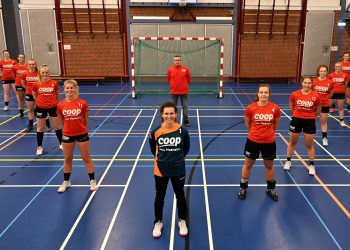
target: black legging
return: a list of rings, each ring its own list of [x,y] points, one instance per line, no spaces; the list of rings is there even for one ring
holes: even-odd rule
[[[167,186],[169,179],[170,178],[173,188],[177,200],[178,214],[179,219],[185,220],[187,216],[187,206],[184,192],[185,176],[175,177],[160,177],[155,175],[154,178],[155,178],[155,182],[156,194],[154,205],[155,213],[155,221],[153,222],[161,221],[163,217],[163,211],[165,195],[166,195]]]

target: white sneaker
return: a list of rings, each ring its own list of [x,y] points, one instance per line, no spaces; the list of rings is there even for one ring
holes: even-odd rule
[[[90,191],[92,192],[96,191],[97,187],[96,180],[90,180]]]
[[[63,147],[61,143],[59,146],[60,151],[61,150],[63,150]]]
[[[292,164],[291,161],[286,161],[284,165],[284,170],[285,170],[289,171],[291,167]]]
[[[154,226],[153,232],[152,234],[154,238],[159,238],[161,236],[161,232],[163,225],[161,221],[159,221],[155,223]]]
[[[4,111],[8,111],[9,109],[9,108],[6,104],[3,109]]]
[[[38,147],[36,153],[36,155],[42,155],[43,153],[43,148],[42,147]]]
[[[313,175],[312,176],[316,175],[316,173],[314,165],[309,165],[309,175]]]
[[[188,229],[186,223],[186,222],[187,221],[183,220],[180,219],[178,223],[179,229],[179,234],[182,236],[187,236],[188,234]]]
[[[61,193],[65,192],[67,188],[69,188],[71,184],[70,181],[64,181],[60,187],[58,188],[58,192]]]
[[[324,146],[328,146],[328,140],[325,136],[322,140],[323,147]]]
[[[346,125],[344,121],[340,121],[340,123],[339,123],[341,127],[346,127]]]

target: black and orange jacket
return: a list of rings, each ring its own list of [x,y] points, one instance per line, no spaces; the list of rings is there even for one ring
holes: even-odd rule
[[[185,157],[188,153],[190,148],[190,143],[189,134],[186,128],[182,127],[181,124],[176,123],[173,127],[169,129],[159,126],[152,131],[149,138],[149,142],[152,154],[155,156],[154,165],[154,174],[161,177],[164,176],[170,177],[173,176],[181,176],[185,174]]]

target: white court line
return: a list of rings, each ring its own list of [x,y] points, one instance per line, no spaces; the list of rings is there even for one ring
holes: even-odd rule
[[[212,229],[211,224],[210,212],[209,208],[208,193],[207,189],[206,176],[204,162],[203,148],[202,144],[201,135],[200,122],[199,117],[199,113],[198,109],[196,110],[197,114],[198,131],[199,137],[200,150],[201,158],[202,172],[203,180],[205,201],[206,211],[207,222],[208,228],[209,248],[211,250],[213,250],[214,249],[213,244]]]
[[[98,189],[94,192],[92,192],[89,198],[85,204],[79,215],[65,239],[60,248],[62,250],[66,247],[67,244],[74,232],[84,214],[92,200],[95,195],[98,191]],[[142,112],[142,108],[138,114],[138,115],[129,129],[123,140],[119,146],[113,157],[107,167],[100,179],[100,180],[97,185],[98,188],[100,184],[101,184],[108,172],[114,162],[115,157],[116,158],[125,142],[134,126],[138,120],[139,117]]]
[[[131,171],[128,178],[127,182],[120,199],[118,203],[117,207],[114,213],[111,221],[107,231],[101,247],[100,249],[105,249],[110,235],[120,209],[124,199],[130,183],[137,165],[138,161],[143,149],[145,143],[148,138],[150,131],[156,115],[157,114],[157,110],[155,110],[153,117],[151,121],[145,137],[143,141],[135,161]]]
[[[332,158],[341,166],[350,174],[350,170],[342,163],[332,154],[325,148],[315,139],[314,138],[314,142],[322,149]],[[281,109],[281,113],[282,111],[286,116],[287,117],[291,120],[291,117],[288,115]]]
[[[10,137],[6,140],[0,143],[0,147],[1,146],[5,143],[7,143],[7,142],[15,137],[19,136],[17,135],[22,135],[23,134],[27,135],[27,133],[23,133],[25,130],[25,128],[23,129],[12,136]],[[37,122],[34,122],[36,123],[33,123],[34,126]]]

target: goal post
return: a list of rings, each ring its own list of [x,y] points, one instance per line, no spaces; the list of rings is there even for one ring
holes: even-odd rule
[[[131,44],[131,70],[132,92],[132,97],[135,98],[139,95],[144,94],[169,94],[169,84],[167,78],[167,68],[173,65],[173,56],[180,55],[182,59],[182,64],[190,69],[191,75],[190,90],[190,94],[215,94],[218,98],[223,98],[223,70],[224,42],[222,38],[212,37],[134,37]]]

